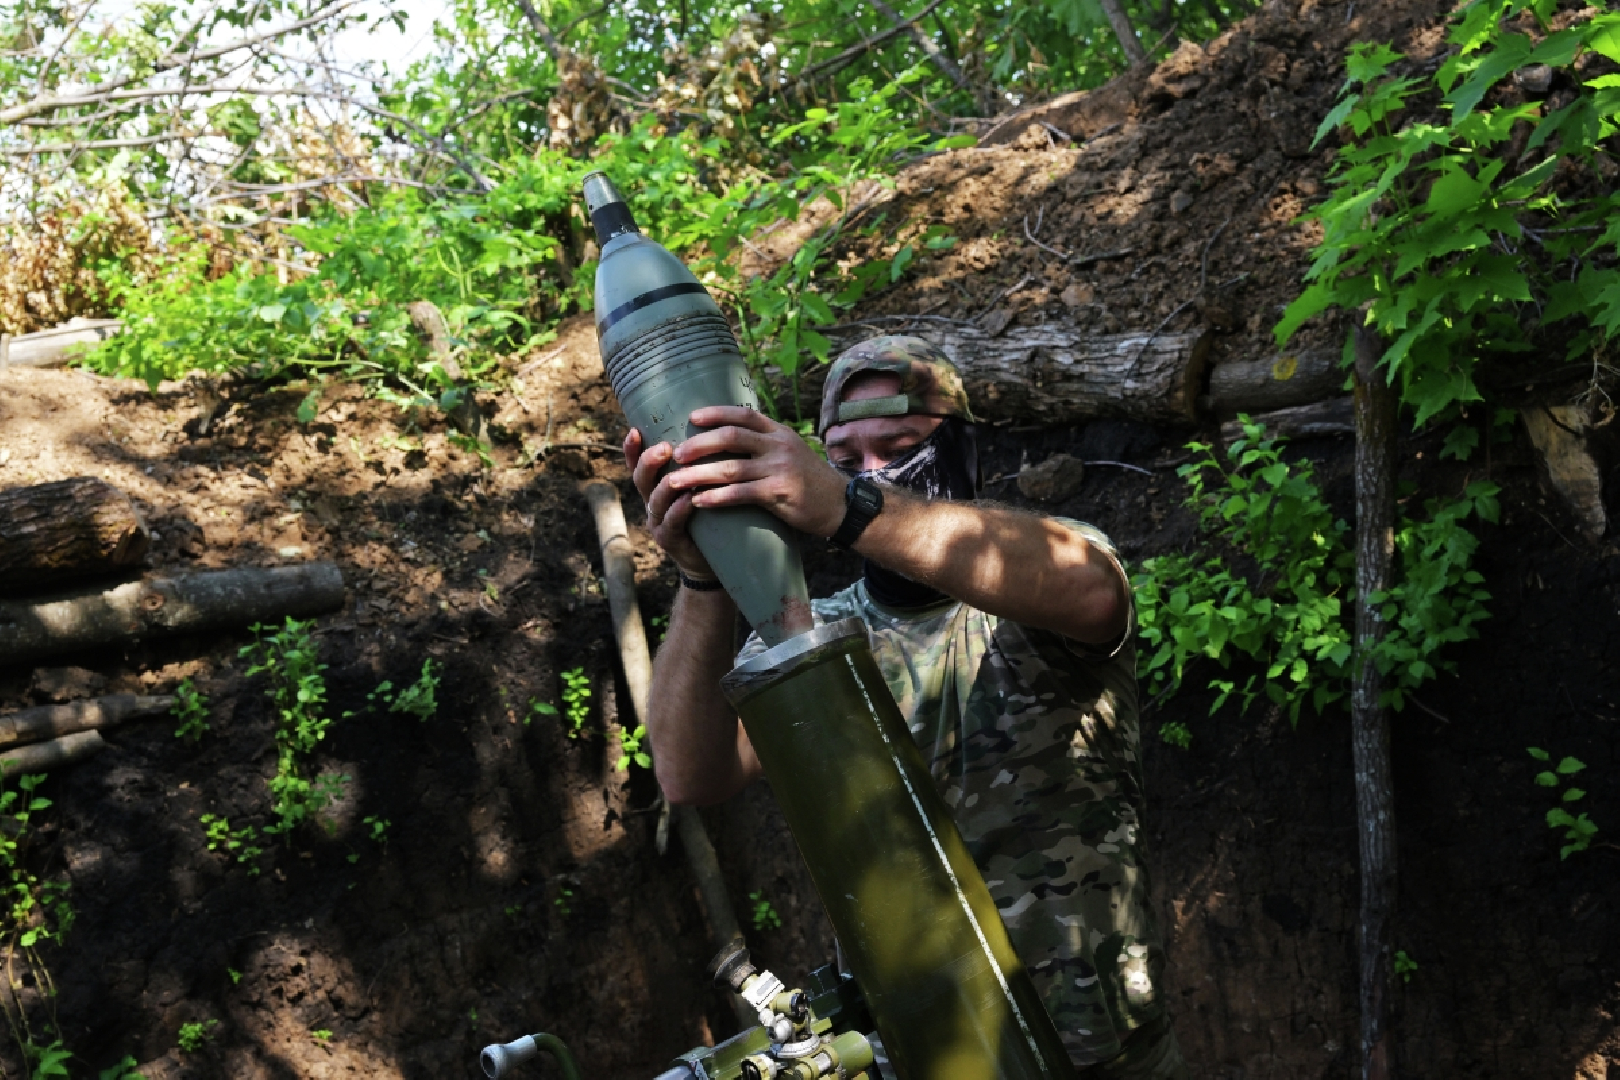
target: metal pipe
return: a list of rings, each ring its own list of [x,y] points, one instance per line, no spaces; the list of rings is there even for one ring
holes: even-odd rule
[[[492,1044],[484,1048],[480,1056],[480,1064],[488,1080],[503,1080],[514,1066],[534,1060],[542,1049],[548,1051],[556,1058],[565,1080],[581,1080],[576,1062],[565,1044],[554,1035],[539,1032],[505,1044]]]

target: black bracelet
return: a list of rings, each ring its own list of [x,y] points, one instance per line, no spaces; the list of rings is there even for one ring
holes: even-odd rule
[[[721,591],[725,588],[718,578],[706,579],[693,579],[677,567],[678,578],[681,586],[692,591],[703,592]]]

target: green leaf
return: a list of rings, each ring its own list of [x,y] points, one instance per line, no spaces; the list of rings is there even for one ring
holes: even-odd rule
[[[898,281],[914,258],[915,252],[912,245],[908,243],[901,248],[892,259],[890,266],[890,282],[893,283]]]
[[[1559,783],[1556,775],[1550,771],[1544,771],[1539,773],[1535,776],[1534,781],[1537,785],[1545,787],[1557,787]]]
[[[318,386],[309,391],[302,400],[296,411],[296,417],[299,422],[307,424],[314,421],[318,413],[319,404],[323,388]]]
[[[1315,148],[1325,137],[1340,126],[1351,112],[1359,103],[1362,97],[1358,94],[1352,93],[1339,102],[1324,118],[1317,128],[1311,144],[1311,150]]]
[[[1583,762],[1571,756],[1565,756],[1556,767],[1557,773],[1562,776],[1571,776],[1583,770],[1587,767]]]
[[[1562,802],[1573,802],[1585,797],[1586,791],[1579,788],[1571,787],[1563,792],[1562,797]]]

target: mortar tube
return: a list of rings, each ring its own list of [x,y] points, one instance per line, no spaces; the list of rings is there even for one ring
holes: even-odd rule
[[[739,713],[901,1080],[1073,1080],[1074,1071],[1054,1026],[1009,939],[993,900],[931,778],[871,654],[863,623],[851,618],[798,636],[733,669],[721,686]]]
[[[582,190],[602,250],[595,280],[595,306],[600,355],[621,408],[647,448],[667,441],[676,446],[703,430],[690,423],[690,413],[703,406],[728,405],[760,409],[754,382],[730,326],[708,292],[675,255],[641,234],[627,204],[603,173],[588,174]],[[744,617],[768,645],[775,645],[813,626],[796,531],[761,507],[726,507],[696,511],[688,529]]]

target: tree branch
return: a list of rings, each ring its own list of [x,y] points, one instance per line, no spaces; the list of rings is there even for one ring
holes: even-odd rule
[[[515,0],[531,26],[539,37],[554,61],[558,60],[564,53],[564,47],[543,19],[531,0]]]
[[[868,51],[910,30],[916,22],[926,17],[939,6],[942,0],[933,0],[926,7],[899,25],[857,43],[831,58],[799,74],[795,79],[796,83],[805,84],[823,75],[835,72]]]

